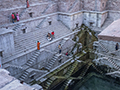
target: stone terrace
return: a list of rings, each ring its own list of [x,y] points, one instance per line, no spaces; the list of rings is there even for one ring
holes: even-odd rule
[[[48,33],[49,32],[50,32],[54,31],[55,33],[55,39],[52,40],[54,40],[66,35],[71,33],[72,31],[70,30],[64,25],[59,21],[51,25],[44,28],[35,28],[37,29],[33,32],[26,33],[18,36],[13,37],[16,39],[14,40],[15,46],[15,51],[12,56],[14,57],[14,56],[18,54],[23,53],[30,50],[31,52],[31,49],[36,48],[37,50],[37,41],[41,41],[40,42],[42,46],[47,43],[49,43],[49,42],[46,38],[46,37]],[[10,57],[12,58],[11,56],[7,56],[3,59],[7,59],[5,58]]]
[[[15,53],[18,52],[24,52],[28,50],[36,47],[37,40],[38,41],[40,41],[41,45],[42,45],[49,42],[46,38],[46,37],[48,33],[49,32],[50,32],[54,31],[55,33],[55,39],[59,38],[65,35],[70,33],[71,31],[60,22],[58,22],[54,24],[47,27],[43,28],[36,29],[36,31],[20,35],[15,37]]]

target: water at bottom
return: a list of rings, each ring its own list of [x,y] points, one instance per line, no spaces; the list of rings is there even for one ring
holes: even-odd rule
[[[78,83],[74,85],[74,88],[71,88],[71,90],[120,90],[120,85],[115,82],[115,80],[113,80],[110,78],[107,81],[106,79],[99,78],[95,76],[93,76],[87,80],[87,81],[83,83],[82,85],[79,85],[81,82],[79,82]],[[69,89],[70,90],[70,89]]]

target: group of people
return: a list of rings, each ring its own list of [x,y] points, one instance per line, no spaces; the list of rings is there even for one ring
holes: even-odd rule
[[[12,16],[12,22],[14,23],[15,20],[19,21],[19,16],[18,12],[16,13],[12,13],[11,18]]]
[[[19,21],[19,16],[18,12],[16,13],[12,13],[11,18],[12,16],[12,22],[14,23],[15,20]],[[26,0],[26,8],[29,8],[29,2],[30,1]]]
[[[48,41],[52,41],[53,39],[54,37],[55,39],[54,32],[53,30],[52,32],[47,34],[47,39]]]
[[[37,42],[37,50],[40,50],[40,44],[41,44],[38,40]],[[60,43],[58,47],[59,49],[59,55],[61,52],[62,47]]]

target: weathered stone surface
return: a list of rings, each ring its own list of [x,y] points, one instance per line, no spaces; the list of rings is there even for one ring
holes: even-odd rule
[[[112,10],[119,11],[120,9],[120,0],[108,0],[107,2],[106,9],[108,10]]]
[[[31,90],[35,89],[30,87],[30,86],[22,84],[20,84],[20,81],[8,75],[10,73],[4,69],[0,69],[0,90]]]
[[[0,29],[0,49],[2,49],[2,55],[3,57],[10,54],[11,54],[11,56],[14,51],[14,42],[13,31],[8,29]]]
[[[111,41],[120,42],[120,30],[119,29],[120,27],[119,22],[120,24],[120,19],[115,21],[103,31],[98,35],[99,39]]]

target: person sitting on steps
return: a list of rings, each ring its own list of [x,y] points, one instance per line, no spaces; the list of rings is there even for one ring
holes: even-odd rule
[[[56,38],[54,36],[54,31],[51,32],[52,38]]]
[[[52,40],[51,35],[49,32],[47,35],[47,40],[50,41]]]

